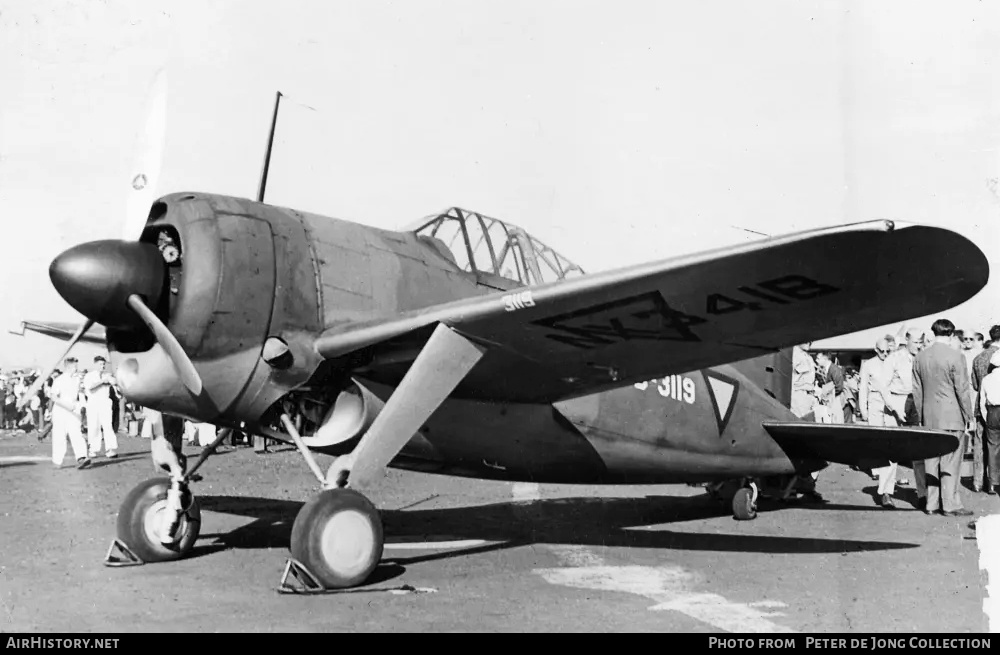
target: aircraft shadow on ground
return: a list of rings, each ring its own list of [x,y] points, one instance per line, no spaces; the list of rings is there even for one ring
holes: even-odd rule
[[[88,468],[94,469],[126,462],[142,458],[148,458],[150,457],[149,453],[128,453],[130,454],[119,455],[115,458],[111,459],[103,458],[99,459],[95,458],[95,459]]]
[[[16,461],[14,462],[0,462],[0,468],[9,468],[21,466],[31,466],[37,463],[33,461]]]
[[[975,493],[980,493],[975,490],[974,486],[974,478],[971,476],[966,476],[961,478],[961,487],[967,491]]]
[[[110,459],[102,457],[94,458],[88,469],[94,469],[117,464],[144,459],[149,461],[152,467],[151,454],[147,451],[143,451],[124,454],[119,454],[116,458]],[[200,451],[185,453],[189,468],[199,458]],[[212,454],[209,459],[224,456],[235,451],[227,449]]]
[[[733,533],[695,533],[669,530],[662,527],[672,523],[729,516],[728,508],[706,496],[687,498],[648,496],[643,498],[567,498],[436,509],[387,510],[382,513],[386,542],[481,540],[494,543],[412,557],[384,557],[387,563],[407,564],[500,550],[534,544],[550,544],[725,552],[792,553],[837,553],[915,548],[918,544],[883,541],[745,534],[754,525],[733,526]],[[199,498],[202,510],[253,517],[255,521],[225,534],[203,534],[201,538],[213,538],[228,548],[288,548],[293,520],[303,503],[293,501],[225,496],[204,496]],[[825,504],[809,506],[822,510],[886,511],[880,508]],[[210,525],[211,518],[203,516],[203,523]]]

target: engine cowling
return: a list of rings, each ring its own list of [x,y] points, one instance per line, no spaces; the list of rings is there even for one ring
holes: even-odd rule
[[[368,389],[354,381],[338,394],[332,406],[326,413],[318,429],[311,435],[302,437],[304,444],[312,449],[347,452],[367,430],[384,407],[385,403]]]

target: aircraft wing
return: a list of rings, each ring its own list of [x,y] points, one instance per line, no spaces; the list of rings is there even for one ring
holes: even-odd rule
[[[959,445],[958,438],[949,432],[917,427],[880,427],[857,424],[830,424],[799,422],[778,423],[774,422],[764,422],[763,427],[792,460],[819,460],[857,466],[863,469],[870,469],[888,466],[890,462],[909,462],[937,457],[954,451]]]
[[[26,330],[35,332],[63,340],[69,340],[80,327],[80,323],[54,322],[22,321],[19,330],[10,330],[11,333],[23,336]],[[105,330],[103,326],[95,324],[81,337],[80,341],[102,345],[105,345]]]
[[[373,321],[332,326],[316,341],[316,351],[326,358],[347,357],[363,350],[370,361],[357,375],[390,383],[397,383],[435,326],[440,322],[486,347],[486,354],[455,391],[459,396],[497,400],[546,402],[753,357],[793,345],[947,310],[974,296],[988,281],[989,265],[983,253],[971,241],[947,229],[887,221],[875,221],[805,232],[566,280],[550,284],[469,298]]]

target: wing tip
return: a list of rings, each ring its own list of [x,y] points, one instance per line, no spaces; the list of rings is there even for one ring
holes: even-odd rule
[[[886,243],[889,248],[905,247],[912,260],[923,262],[923,269],[933,269],[936,278],[945,282],[937,288],[947,291],[943,303],[928,313],[932,313],[949,310],[973,298],[988,285],[990,277],[990,264],[987,255],[973,240],[961,233],[950,228],[906,221],[884,220],[892,226],[884,232],[894,234]]]

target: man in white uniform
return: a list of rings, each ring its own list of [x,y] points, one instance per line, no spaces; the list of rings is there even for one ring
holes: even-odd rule
[[[110,394],[110,389],[115,380],[106,370],[106,360],[103,356],[99,355],[94,358],[94,369],[90,371],[84,376],[83,383],[87,401],[86,405],[89,448],[89,457],[98,457],[102,444],[102,432],[106,455],[110,459],[117,457],[117,438],[113,427],[112,404]]]
[[[67,448],[65,439],[69,438],[79,468],[87,468],[92,461],[87,457],[87,445],[81,433],[81,406],[79,402],[80,382],[77,371],[77,359],[73,357],[66,357],[64,371],[52,382],[52,459],[55,467],[61,467]]]

